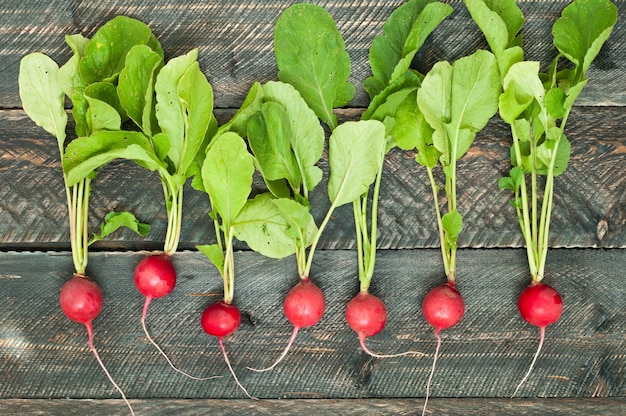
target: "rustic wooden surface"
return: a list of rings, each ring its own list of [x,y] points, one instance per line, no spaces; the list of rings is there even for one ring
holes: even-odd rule
[[[459,205],[466,223],[460,238],[458,285],[468,303],[464,321],[443,334],[442,352],[433,382],[429,413],[443,415],[626,414],[626,289],[623,283],[626,261],[626,126],[625,24],[622,17],[588,73],[590,80],[571,115],[566,132],[573,145],[569,169],[557,181],[546,281],[562,292],[566,306],[562,320],[547,329],[546,343],[534,371],[517,399],[508,399],[531,361],[538,339],[537,330],[521,321],[515,306],[517,295],[529,280],[523,244],[506,192],[498,190],[496,181],[508,168],[509,131],[494,117],[459,165]],[[127,162],[116,162],[104,168],[95,182],[90,211],[92,225],[109,210],[130,209],[154,228],[145,240],[123,230],[92,247],[89,272],[104,290],[105,307],[94,323],[96,345],[109,370],[131,399],[139,414],[295,414],[305,409],[312,414],[420,414],[432,356],[374,360],[363,353],[343,317],[343,307],[357,290],[352,213],[348,206],[338,209],[322,238],[311,274],[327,295],[327,311],[319,325],[301,331],[289,357],[270,374],[248,372],[246,365],[267,365],[279,354],[292,330],[281,312],[282,297],[297,279],[293,257],[278,261],[263,258],[238,243],[236,301],[244,316],[240,331],[224,340],[236,371],[250,392],[264,400],[248,401],[232,381],[215,341],[200,330],[199,315],[206,305],[221,298],[221,284],[216,271],[194,245],[213,241],[205,195],[186,189],[181,250],[174,258],[180,279],[172,296],[152,302],[147,323],[155,338],[181,368],[199,375],[223,375],[221,379],[199,382],[174,374],[145,338],[139,320],[143,300],[131,283],[132,269],[143,255],[162,246],[166,221],[158,177]],[[153,1],[0,0],[0,229],[0,415],[45,414],[127,414],[127,409],[99,368],[87,346],[85,328],[66,319],[58,308],[58,290],[72,272],[63,188],[55,139],[34,125],[21,110],[17,87],[18,60],[25,54],[39,49],[62,63],[70,56],[62,37],[70,32],[89,35],[115,14],[131,15],[150,25],[170,58],[199,46],[199,61],[215,90],[216,116],[223,121],[239,106],[252,82],[277,79],[272,47],[272,29],[278,14],[293,2],[278,0],[272,2],[229,0],[161,2]],[[422,318],[419,305],[427,289],[444,281],[433,214],[432,199],[425,175],[411,154],[392,150],[386,161],[381,196],[379,260],[372,290],[388,303],[388,326],[367,344],[380,353],[416,349],[432,354],[435,344],[432,331]],[[348,108],[338,111],[341,120],[357,119],[368,99],[360,84],[368,76],[367,49],[390,13],[404,1],[314,1],[330,11],[345,39],[352,61],[352,79],[358,91]],[[456,10],[433,34],[414,63],[423,71],[440,59],[454,60],[484,43],[460,0],[449,2]],[[519,1],[527,20],[524,31],[527,58],[547,62],[555,55],[548,41],[553,21],[569,1]],[[328,206],[323,182],[313,195],[314,213],[319,220]],[[617,0],[619,15],[626,15],[626,0]]]

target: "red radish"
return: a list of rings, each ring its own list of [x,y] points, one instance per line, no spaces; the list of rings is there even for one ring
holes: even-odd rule
[[[231,365],[223,343],[223,338],[234,333],[239,327],[241,320],[240,310],[234,305],[225,301],[221,301],[210,305],[203,311],[201,318],[201,325],[204,331],[209,335],[217,337],[226,363],[238,386],[243,390],[246,395],[252,399],[257,399],[251,396],[238,379]]]
[[[563,302],[559,293],[549,285],[539,282],[532,283],[523,290],[518,299],[518,307],[520,314],[525,321],[534,326],[539,327],[540,331],[540,339],[538,348],[535,354],[528,371],[519,384],[511,397],[515,396],[520,388],[529,376],[534,366],[542,347],[545,336],[545,328],[554,323],[560,318],[563,308]]]
[[[152,338],[149,333],[146,326],[146,320],[148,308],[152,299],[164,297],[171,293],[175,286],[176,282],[176,272],[171,261],[171,257],[167,253],[148,255],[138,263],[134,272],[134,282],[137,289],[146,298],[143,309],[141,321],[142,327],[146,336],[149,341],[159,352],[166,360],[172,369],[192,379],[201,381],[211,379],[216,377],[210,377],[202,378],[193,376],[179,369],[175,366],[167,355]]]
[[[268,371],[274,368],[287,354],[297,335],[299,329],[309,327],[317,324],[323,315],[325,307],[325,299],[323,293],[320,288],[307,277],[302,277],[298,283],[289,291],[285,298],[283,307],[286,318],[291,322],[294,327],[292,334],[285,349],[278,359],[269,367],[262,369],[247,368],[253,371],[260,372]]]
[[[110,381],[118,391],[129,408],[133,416],[134,412],[124,393],[114,380],[104,365],[93,343],[93,335],[92,322],[99,314],[103,305],[103,298],[101,290],[97,283],[85,276],[80,274],[75,274],[72,278],[64,284],[60,292],[60,306],[65,315],[71,320],[78,323],[84,324],[88,333],[88,344],[96,359]]]
[[[381,358],[389,358],[412,354],[416,354],[425,355],[422,353],[413,351],[409,351],[397,354],[377,354],[370,351],[365,345],[365,338],[378,334],[385,326],[387,317],[386,308],[382,300],[375,296],[366,292],[359,292],[348,304],[346,308],[346,320],[349,326],[357,333],[362,349],[368,354],[374,357]]]
[[[443,285],[438,286],[430,290],[424,298],[422,306],[422,311],[425,318],[428,323],[435,328],[435,335],[437,340],[437,344],[431,370],[427,384],[426,396],[422,414],[424,416],[426,409],[428,400],[430,393],[430,387],[435,368],[438,355],[441,345],[440,331],[457,325],[461,320],[464,314],[465,306],[463,298],[451,280]]]

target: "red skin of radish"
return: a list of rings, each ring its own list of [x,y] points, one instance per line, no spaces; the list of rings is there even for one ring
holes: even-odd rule
[[[449,282],[443,285],[438,286],[430,290],[426,295],[423,301],[422,307],[422,311],[426,321],[438,331],[452,327],[459,323],[464,314],[465,306],[463,298],[454,285]]]
[[[284,312],[286,317],[292,324],[295,328],[303,328],[312,326],[319,322],[323,315],[325,307],[325,299],[323,293],[320,288],[307,278],[302,278],[299,283],[290,290],[284,300]]]
[[[312,326],[319,322],[323,315],[325,307],[325,299],[323,293],[320,288],[316,285],[307,277],[302,277],[298,283],[289,291],[285,298],[283,307],[286,318],[290,321],[294,328],[286,347],[281,355],[271,366],[261,369],[256,369],[248,366],[251,371],[262,372],[269,371],[279,364],[287,354],[297,335],[299,329]]]
[[[368,293],[360,292],[347,304],[346,311],[346,320],[348,324],[360,337],[364,338],[376,335],[384,328],[387,318],[386,308],[382,300],[375,296]]]
[[[241,317],[239,309],[233,305],[222,301],[210,305],[206,308],[201,317],[201,325],[203,329],[207,334],[220,338],[227,336],[235,332],[240,325]]]
[[[98,284],[85,276],[75,275],[72,279],[68,280],[63,286],[60,293],[60,306],[66,316],[71,320],[88,326],[88,330],[90,330],[92,320],[98,316],[103,306],[103,300],[102,293]]]
[[[563,302],[559,293],[549,285],[541,283],[535,283],[525,288],[520,295],[518,299],[518,309],[523,319],[532,325],[540,328],[548,326],[558,321],[562,313],[563,307]]]
[[[141,260],[137,265],[134,272],[134,282],[136,287],[140,293],[147,297],[154,298],[158,298],[163,297],[171,293],[175,286],[176,282],[176,272],[174,268],[169,255],[165,254],[149,255]]]
[[[100,358],[96,349],[93,343],[93,337],[92,320],[98,316],[103,306],[103,297],[100,288],[96,282],[83,275],[75,274],[72,278],[65,283],[61,289],[59,302],[62,310],[67,317],[71,320],[78,323],[84,324],[88,333],[88,344],[96,359],[110,381],[118,391],[129,408],[133,416],[135,414],[123,391],[113,379]]]

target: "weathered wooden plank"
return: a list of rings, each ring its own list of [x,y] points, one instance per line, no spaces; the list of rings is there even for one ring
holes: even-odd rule
[[[361,352],[355,334],[344,324],[344,305],[358,291],[354,251],[326,250],[317,252],[311,275],[326,294],[328,308],[320,324],[301,331],[287,359],[270,373],[252,373],[244,367],[268,365],[284,347],[291,329],[281,310],[283,296],[297,279],[293,257],[277,262],[249,252],[236,254],[237,283],[235,301],[244,315],[241,328],[224,342],[241,381],[256,396],[269,399],[326,398],[423,398],[432,357],[403,357],[395,359],[373,359]],[[147,322],[154,337],[181,368],[199,375],[224,375],[221,379],[199,382],[175,374],[145,340],[139,321],[143,300],[131,284],[132,269],[143,253],[92,253],[89,272],[101,285],[106,304],[94,324],[95,344],[113,376],[131,398],[243,398],[224,365],[216,340],[201,332],[198,319],[205,306],[221,298],[221,282],[215,269],[198,252],[178,252],[173,259],[179,273],[178,287],[168,298],[153,300]],[[64,318],[58,306],[58,290],[72,272],[69,253],[9,253],[0,253],[0,317],[0,359],[3,382],[0,386],[0,398],[118,398],[117,394],[105,378],[86,345],[85,328]],[[546,282],[555,286],[564,296],[565,310],[561,320],[548,328],[546,342],[533,373],[519,393],[521,397],[626,397],[626,289],[621,284],[625,262],[623,250],[554,250],[549,254]],[[431,391],[434,397],[509,397],[528,367],[538,341],[538,330],[521,321],[515,306],[517,295],[528,281],[524,249],[464,250],[459,253],[458,287],[466,299],[467,314],[457,327],[443,332],[443,344]],[[379,255],[372,291],[388,303],[388,327],[367,342],[371,349],[382,352],[420,350],[432,355],[435,343],[433,333],[421,316],[419,306],[427,289],[443,281],[440,255],[438,250],[383,250]]]
[[[392,415],[421,415],[422,401],[417,399],[366,399],[352,400],[348,399],[328,400],[310,399],[288,400],[264,400],[253,402],[246,400],[183,400],[152,399],[148,400],[130,400],[137,413],[157,416],[168,415],[277,415],[291,415],[305,412],[312,415],[337,414],[348,416],[352,415],[375,414],[379,416]],[[626,399],[621,398],[585,399],[545,399],[541,400],[503,399],[468,399],[446,398],[429,400],[427,414],[446,416],[467,416],[491,414],[513,414],[521,416],[541,416],[566,414],[571,416],[606,415],[626,414]],[[101,400],[72,400],[68,399],[38,400],[9,399],[0,401],[0,412],[5,416],[38,415],[53,416],[58,415],[69,416],[89,414],[110,414],[114,411],[124,414],[126,405],[120,400],[111,399]]]
[[[207,2],[188,0],[173,2],[126,0],[90,1],[56,0],[34,1],[4,1],[0,3],[0,71],[5,75],[0,80],[0,108],[17,108],[21,106],[16,85],[19,61],[24,54],[34,51],[43,51],[62,64],[69,58],[69,50],[63,43],[63,35],[79,32],[89,37],[108,19],[120,14],[135,17],[147,23],[162,42],[168,58],[184,53],[195,47],[200,49],[200,65],[213,83],[217,107],[239,107],[251,83],[277,78],[272,46],[273,26],[280,12],[290,5],[292,1],[254,2],[239,0],[214,0]],[[374,37],[382,33],[382,26],[391,12],[403,2],[399,0],[360,2],[345,0],[314,1],[328,10],[343,35],[352,60],[352,82],[359,88],[351,106],[367,106],[367,95],[361,86],[364,79],[369,76],[368,50]],[[626,105],[624,19],[619,19],[612,38],[608,41],[588,73],[591,81],[577,102],[581,105]],[[460,0],[449,1],[456,11],[433,34],[416,59],[416,67],[425,73],[437,60],[455,60],[486,44]],[[527,59],[542,61],[546,66],[556,54],[551,44],[551,26],[569,0],[552,1],[519,1],[527,20],[523,30]],[[616,0],[621,15],[626,11],[626,0]]]
[[[576,107],[572,113],[567,131],[572,143],[572,159],[566,173],[557,178],[552,227],[551,244],[556,247],[626,247],[626,142],[622,127],[626,122],[626,113],[622,107]],[[68,248],[66,205],[55,139],[36,126],[19,110],[0,112],[0,221],[0,248]],[[477,138],[474,146],[459,164],[459,208],[466,220],[459,244],[463,247],[521,247],[523,243],[509,200],[509,193],[498,190],[497,179],[509,169],[508,151],[510,133],[504,124],[495,118]],[[414,154],[396,150],[389,154],[386,162],[380,199],[379,244],[380,248],[406,248],[439,247],[431,192],[424,169],[414,163]],[[110,210],[133,210],[140,219],[153,225],[152,233],[144,240],[130,232],[121,231],[106,242],[98,243],[93,249],[156,249],[161,247],[167,224],[161,186],[157,176],[129,162],[115,162],[103,169],[94,184],[91,206],[92,226]],[[194,248],[196,244],[214,241],[212,225],[207,220],[208,198],[189,187],[185,194],[181,248]],[[354,248],[352,208],[339,208],[322,237],[321,248]],[[319,224],[329,205],[324,180],[312,194],[312,205]],[[342,120],[359,118],[360,110],[341,111]],[[218,111],[220,120],[227,119],[232,112]],[[327,177],[328,169],[325,157],[320,164]]]

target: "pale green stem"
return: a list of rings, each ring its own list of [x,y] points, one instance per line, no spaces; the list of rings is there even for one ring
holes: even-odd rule
[[[168,222],[167,231],[165,239],[164,252],[170,256],[176,252],[180,238],[182,223],[183,186],[178,189],[171,192],[171,204],[168,211]]]
[[[445,273],[449,280],[451,274],[450,265],[450,261],[447,250],[445,242],[445,238],[441,214],[439,206],[437,187],[433,174],[432,169],[433,168],[427,167],[428,176],[432,191],[438,226],[442,256]],[[454,277],[451,281],[454,282]]]
[[[224,261],[224,273],[223,277],[224,281],[224,302],[231,304],[234,297],[234,260],[233,241],[234,231],[233,226],[227,229],[225,236],[226,242],[226,251]]]
[[[361,291],[369,289],[369,285],[373,276],[376,260],[377,238],[377,233],[378,203],[380,192],[381,178],[382,180],[383,164],[381,160],[381,164],[375,180],[372,200],[371,221],[371,225],[369,247],[370,248],[369,259],[366,271],[367,285],[364,289],[362,285]]]
[[[333,212],[336,207],[335,203],[332,203],[324,219],[319,227],[312,244],[309,250],[308,256],[303,276],[309,277],[312,264],[312,260],[318,243],[322,233],[329,221]]]
[[[363,251],[363,238],[361,226],[361,209],[360,205],[361,203],[360,199],[356,199],[358,200],[353,201],[353,209],[355,224],[355,228],[357,248],[357,263],[358,267],[359,279],[361,283],[361,288],[362,288],[364,276],[365,276],[365,269]]]

